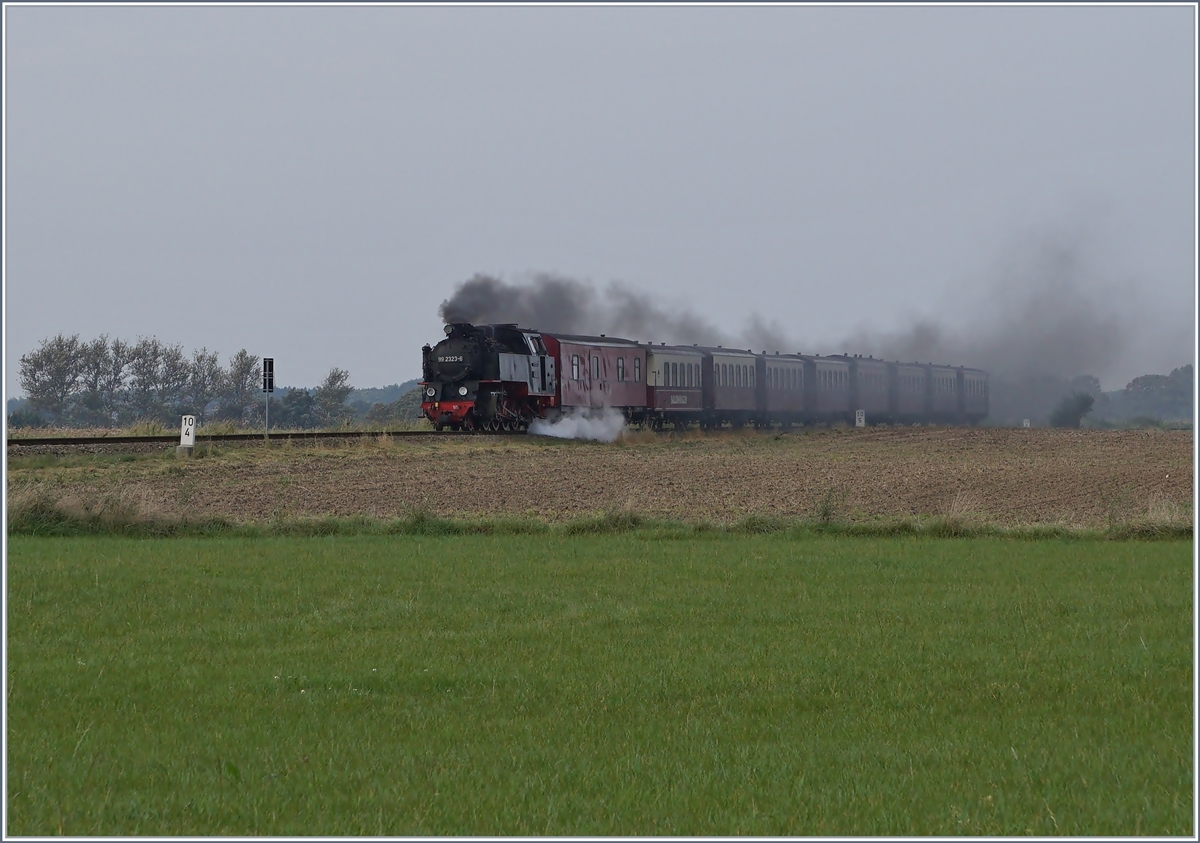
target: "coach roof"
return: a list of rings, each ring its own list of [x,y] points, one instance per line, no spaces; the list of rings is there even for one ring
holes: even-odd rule
[[[543,336],[548,336],[557,340],[580,344],[622,347],[636,347],[640,344],[635,341],[618,337],[571,335],[549,332],[543,332]]]

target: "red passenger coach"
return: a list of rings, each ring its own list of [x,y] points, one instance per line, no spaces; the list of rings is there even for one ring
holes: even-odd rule
[[[958,372],[960,405],[960,412],[963,420],[971,424],[976,424],[987,416],[989,404],[989,386],[987,373],[977,369],[960,367]]]
[[[672,424],[679,427],[691,421],[699,421],[704,408],[703,373],[705,355],[695,347],[681,346],[664,346],[649,346],[647,356],[647,376],[646,417],[654,427],[660,428],[665,424]]]
[[[827,358],[845,361],[849,366],[849,406],[851,411],[863,410],[867,423],[889,420],[889,395],[888,362],[872,358],[849,355],[838,355]]]
[[[893,363],[889,374],[892,390],[889,413],[893,421],[905,423],[918,421],[928,416],[926,394],[926,378],[925,369],[917,363],[907,364]]]
[[[933,420],[943,422],[953,422],[958,419],[959,411],[958,378],[957,370],[948,366],[930,365],[927,369],[928,387],[930,394],[930,416]]]
[[[804,360],[798,355],[780,355],[777,351],[774,355],[761,357],[762,365],[760,376],[763,380],[763,401],[768,418],[779,418],[783,424],[788,425],[801,421],[805,412],[805,369]]]
[[[644,347],[633,341],[617,338],[542,334],[545,344],[558,361],[560,376],[560,405],[563,409],[611,407],[625,411],[632,409],[639,411],[645,407],[647,397],[645,376],[646,354]]]
[[[759,413],[759,392],[758,388],[759,368],[758,357],[749,351],[716,347],[703,348],[706,355],[706,372],[705,403],[710,413],[712,424],[719,425],[727,421],[738,428],[753,420]]]
[[[808,389],[806,397],[807,416],[812,418],[819,417],[830,417],[840,420],[848,420],[851,415],[850,392],[850,366],[846,359],[839,357],[804,356],[808,377]]]

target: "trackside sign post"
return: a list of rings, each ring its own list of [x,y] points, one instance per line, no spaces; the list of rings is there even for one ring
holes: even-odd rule
[[[193,451],[195,443],[195,433],[196,419],[194,415],[185,415],[181,417],[181,437],[180,444],[177,448],[177,454],[182,455],[191,455]]]
[[[269,407],[270,395],[274,390],[274,362],[273,358],[264,357],[262,367],[262,387],[265,397],[265,421],[264,438],[269,440]]]

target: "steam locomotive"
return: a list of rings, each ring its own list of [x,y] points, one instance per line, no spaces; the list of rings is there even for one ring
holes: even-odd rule
[[[515,431],[526,429],[535,419],[550,419],[567,412],[621,411],[630,423],[680,429],[692,424],[705,428],[830,423],[901,424],[925,423],[976,424],[988,415],[988,374],[978,369],[912,362],[887,361],[859,355],[770,354],[715,346],[653,344],[614,337],[551,334],[507,324],[479,325],[456,323],[445,326],[446,337],[435,346],[423,346],[422,411],[438,430]]]

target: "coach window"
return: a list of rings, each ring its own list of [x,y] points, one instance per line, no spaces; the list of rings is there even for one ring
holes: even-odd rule
[[[577,381],[580,380],[580,362],[579,355],[572,355],[571,361],[572,371],[572,379]]]
[[[625,379],[625,361],[623,357],[617,357],[617,380],[623,382]]]
[[[635,357],[634,362],[634,381],[640,383],[641,377],[641,371],[640,358]]]
[[[592,363],[592,377],[594,380],[598,380],[600,375],[600,362],[598,357],[593,356],[591,359]]]

